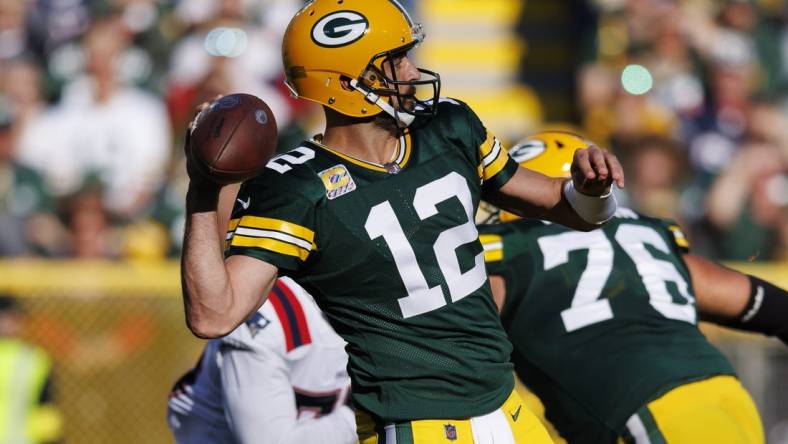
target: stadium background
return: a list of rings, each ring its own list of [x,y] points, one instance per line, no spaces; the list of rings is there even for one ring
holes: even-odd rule
[[[180,144],[195,105],[222,92],[249,92],[263,97],[276,112],[284,147],[321,125],[315,108],[290,100],[281,84],[279,45],[283,28],[300,0],[0,0],[0,256],[0,290],[18,296],[28,316],[24,337],[48,350],[55,362],[55,395],[64,417],[65,443],[171,443],[164,420],[167,392],[176,378],[196,362],[202,345],[184,327],[177,266],[183,220],[183,198],[186,181]],[[443,76],[444,94],[469,101],[494,133],[511,142],[549,122],[578,130],[617,153],[627,165],[628,187],[619,200],[644,212],[678,219],[689,232],[695,251],[788,286],[788,80],[788,7],[783,0],[414,0],[404,3],[424,24],[429,38],[416,54],[420,64],[438,71]],[[788,443],[788,352],[772,340],[708,329],[710,337],[730,356],[761,409],[770,443]]]

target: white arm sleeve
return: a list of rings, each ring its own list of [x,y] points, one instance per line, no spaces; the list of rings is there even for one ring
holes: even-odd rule
[[[311,420],[297,421],[298,413],[286,362],[283,356],[262,346],[253,350],[241,350],[227,347],[222,352],[222,380],[224,392],[226,412],[230,425],[241,444],[291,444],[308,442],[319,444],[348,444],[357,442],[354,414],[348,407],[342,406],[336,409],[330,414]]]

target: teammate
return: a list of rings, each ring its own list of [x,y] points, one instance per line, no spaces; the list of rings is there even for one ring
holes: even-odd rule
[[[756,444],[764,440],[759,414],[728,361],[709,343],[697,328],[698,315],[738,329],[764,332],[788,342],[788,293],[753,276],[747,276],[688,253],[689,243],[679,227],[671,221],[650,218],[621,207],[612,220],[603,229],[583,234],[548,222],[519,219],[505,212],[499,214],[504,223],[479,226],[495,300],[501,310],[502,322],[515,348],[511,357],[518,375],[546,406],[546,416],[569,443],[672,443]],[[582,138],[568,133],[548,132],[535,135],[511,150],[511,156],[524,166],[554,177],[565,177],[574,152],[588,145]]]
[[[323,104],[327,123],[325,133],[272,160],[261,175],[241,185],[231,224],[230,246],[225,260],[217,233],[216,205],[219,188],[190,167],[187,223],[182,268],[185,307],[189,328],[199,337],[218,337],[232,330],[261,304],[277,275],[290,275],[313,295],[337,332],[346,340],[359,436],[363,443],[518,442],[549,442],[543,427],[522,406],[513,389],[509,345],[492,302],[480,244],[473,217],[481,196],[521,215],[548,219],[580,229],[593,229],[613,215],[616,205],[608,190],[613,179],[623,186],[623,172],[616,158],[594,147],[579,151],[573,164],[575,180],[552,179],[519,167],[467,106],[457,100],[439,99],[440,82],[437,74],[416,68],[406,54],[424,38],[421,30],[395,0],[316,0],[308,3],[291,21],[284,37],[283,56],[288,84],[296,96]],[[417,86],[431,90],[430,101],[416,98]]]
[[[229,444],[236,443],[275,444],[298,443],[351,444],[357,441],[353,411],[348,407],[350,380],[346,372],[347,356],[344,351],[344,342],[328,324],[310,296],[289,278],[281,278],[275,285],[266,303],[251,317],[227,337],[209,341],[196,367],[179,379],[170,395],[168,405],[168,422],[178,444]]]

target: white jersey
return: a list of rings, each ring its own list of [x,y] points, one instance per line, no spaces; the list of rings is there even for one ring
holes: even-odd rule
[[[209,341],[197,366],[177,382],[168,402],[168,422],[178,444],[249,443],[261,444],[276,443],[356,443],[354,412],[348,407],[350,381],[346,368],[345,342],[334,332],[309,294],[287,277],[277,281],[264,305],[247,321],[226,337]]]

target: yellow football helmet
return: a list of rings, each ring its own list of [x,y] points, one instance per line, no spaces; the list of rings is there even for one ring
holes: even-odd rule
[[[513,146],[509,151],[510,157],[524,167],[538,172],[550,177],[570,177],[572,164],[575,152],[580,149],[586,148],[593,143],[574,133],[562,131],[544,131],[530,136]],[[520,217],[511,213],[501,210],[498,216],[501,222],[511,221]]]
[[[397,97],[399,103],[405,103],[398,87],[403,85],[432,86],[434,95],[430,100],[437,104],[440,92],[440,76],[436,73],[421,68],[422,79],[414,81],[397,80],[392,56],[401,55],[417,46],[425,37],[420,24],[414,24],[407,12],[396,0],[313,0],[301,9],[290,22],[283,40],[283,59],[287,85],[295,97],[299,97],[325,105],[344,115],[355,117],[370,117],[385,112],[407,127],[418,115],[433,115],[435,108],[429,101],[420,101],[412,97],[417,102],[413,109],[395,109],[390,102],[390,97]],[[389,68],[393,78],[385,76],[383,63],[390,63]]]

